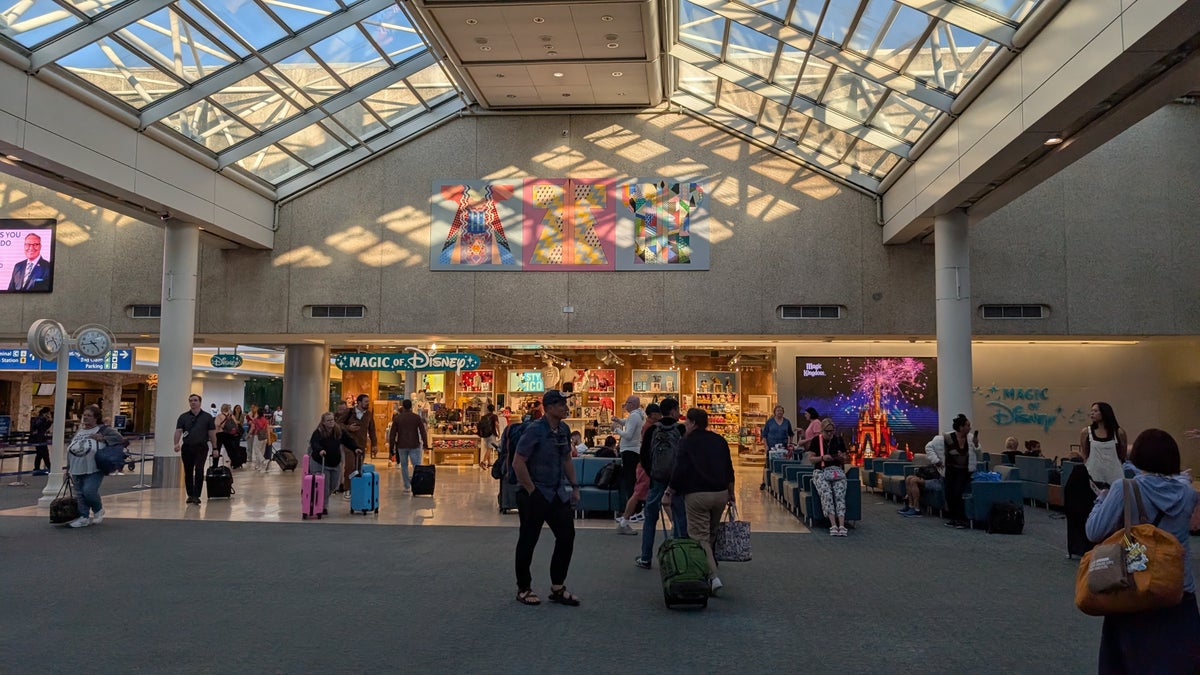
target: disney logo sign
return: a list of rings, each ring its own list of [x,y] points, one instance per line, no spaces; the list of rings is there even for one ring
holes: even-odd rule
[[[457,353],[430,353],[414,348],[409,348],[409,353],[341,353],[334,356],[334,363],[340,370],[365,370],[388,371],[417,370],[469,370],[478,368],[481,362],[479,356],[473,354]]]

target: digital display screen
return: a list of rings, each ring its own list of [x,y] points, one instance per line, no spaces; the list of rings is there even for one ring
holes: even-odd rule
[[[48,293],[52,291],[53,280],[56,221],[51,219],[0,219],[0,292],[21,293]]]
[[[50,396],[54,395],[56,387],[56,383],[39,383],[35,395],[40,396]]]
[[[543,375],[541,371],[517,371],[513,370],[508,372],[508,377],[509,391],[515,393],[526,393],[543,392],[545,389]]]

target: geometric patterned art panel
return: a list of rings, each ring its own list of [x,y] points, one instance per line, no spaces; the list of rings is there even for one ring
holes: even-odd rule
[[[707,221],[698,215],[704,200],[704,193],[698,182],[676,182],[653,178],[626,182],[619,188],[620,201],[618,205],[618,249],[617,270],[705,270],[709,268],[709,243]]]
[[[600,271],[615,269],[615,207],[611,180],[533,179],[526,182],[524,193],[525,215],[524,270],[546,269],[559,271],[582,270]]]
[[[603,179],[529,178],[498,181],[462,180],[434,181],[431,201],[430,270],[633,271],[707,270],[709,263],[708,226],[701,213],[705,193],[698,183],[660,179]]]
[[[434,181],[431,202],[430,266],[432,270],[520,270],[522,243],[522,223],[521,180],[511,181]]]

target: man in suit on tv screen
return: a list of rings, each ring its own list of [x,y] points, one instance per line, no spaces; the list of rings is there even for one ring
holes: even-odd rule
[[[50,291],[52,268],[49,262],[41,258],[41,236],[31,233],[24,238],[24,252],[26,259],[15,265],[8,290],[22,292]]]

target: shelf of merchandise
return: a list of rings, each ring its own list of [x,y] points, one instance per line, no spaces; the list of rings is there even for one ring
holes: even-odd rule
[[[742,417],[743,425],[740,430],[739,437],[739,453],[741,461],[748,464],[765,464],[766,450],[765,443],[761,437],[762,427],[770,417],[768,413],[757,411],[752,412],[743,412]]]
[[[432,463],[436,465],[473,465],[479,462],[480,440],[475,434],[459,433],[430,433]]]
[[[739,446],[741,421],[739,394],[735,393],[721,393],[699,392],[696,395],[696,406],[706,411],[709,416],[708,429],[723,436],[732,448]]]

